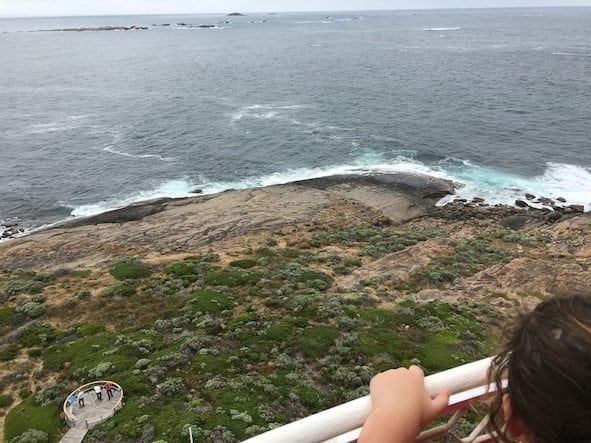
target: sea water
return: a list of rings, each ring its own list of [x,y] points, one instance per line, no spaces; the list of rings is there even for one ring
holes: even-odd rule
[[[210,15],[0,19],[0,221],[18,220],[21,226],[39,226],[74,216],[90,215],[153,197],[175,197],[263,186],[328,175],[367,172],[417,172],[456,181],[460,198],[483,197],[489,202],[511,204],[526,192],[553,198],[562,197],[591,209],[591,8],[518,8],[510,9],[255,14],[242,17]],[[148,30],[68,32],[53,29],[110,26],[146,25]],[[210,29],[191,26],[216,25]]]

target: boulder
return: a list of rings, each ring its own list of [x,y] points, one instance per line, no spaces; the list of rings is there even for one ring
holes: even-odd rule
[[[485,201],[483,198],[479,197],[475,197],[472,199],[472,203],[481,203]]]
[[[521,215],[515,215],[506,217],[499,222],[504,227],[513,230],[518,230],[526,226],[534,223],[537,221],[534,217]]]
[[[550,206],[554,205],[555,202],[551,199],[547,197],[541,197],[537,200],[542,204]]]
[[[515,206],[522,208],[528,208],[529,206],[526,202],[520,199],[516,199],[518,200],[515,200]]]
[[[558,221],[562,218],[562,214],[559,212],[553,211],[555,212],[552,212],[545,217],[545,220],[550,223],[554,223]]]
[[[561,202],[565,203],[566,201],[567,200],[563,197],[558,197],[556,200],[560,202]]]
[[[527,200],[531,200],[535,199],[535,195],[534,195],[530,193],[527,193],[526,192],[525,197]]]
[[[569,208],[575,213],[584,213],[584,206],[582,205],[569,205],[568,208]]]

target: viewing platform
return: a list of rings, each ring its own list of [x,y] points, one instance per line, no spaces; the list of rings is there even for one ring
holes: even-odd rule
[[[121,386],[114,382],[101,380],[102,381],[94,381],[81,386],[69,394],[63,404],[63,411],[66,422],[71,428],[61,440],[60,443],[68,443],[81,442],[89,429],[113,416],[122,406],[123,396],[123,390]],[[111,386],[110,393],[107,390]]]

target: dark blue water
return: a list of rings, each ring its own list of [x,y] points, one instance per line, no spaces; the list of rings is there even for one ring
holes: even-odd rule
[[[415,171],[451,178],[465,185],[459,192],[462,196],[480,195],[493,202],[510,202],[527,191],[591,206],[591,8],[520,9],[288,14],[227,17],[214,15],[107,17],[0,20],[0,95],[0,220],[19,218],[21,224],[40,225],[75,215],[91,214],[145,198],[188,195],[197,188],[209,193],[358,170]],[[148,25],[146,31],[70,32],[19,32],[104,25]],[[190,29],[180,24],[216,24],[219,29]]]

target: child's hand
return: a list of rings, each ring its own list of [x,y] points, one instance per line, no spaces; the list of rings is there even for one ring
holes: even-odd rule
[[[423,371],[417,366],[412,366],[408,369],[401,368],[384,372],[374,377],[370,384],[372,407],[372,412],[365,424],[359,439],[359,443],[368,442],[372,443],[385,442],[414,442],[421,428],[444,412],[449,400],[449,392],[445,391],[438,394],[435,398],[431,399],[425,388]]]

